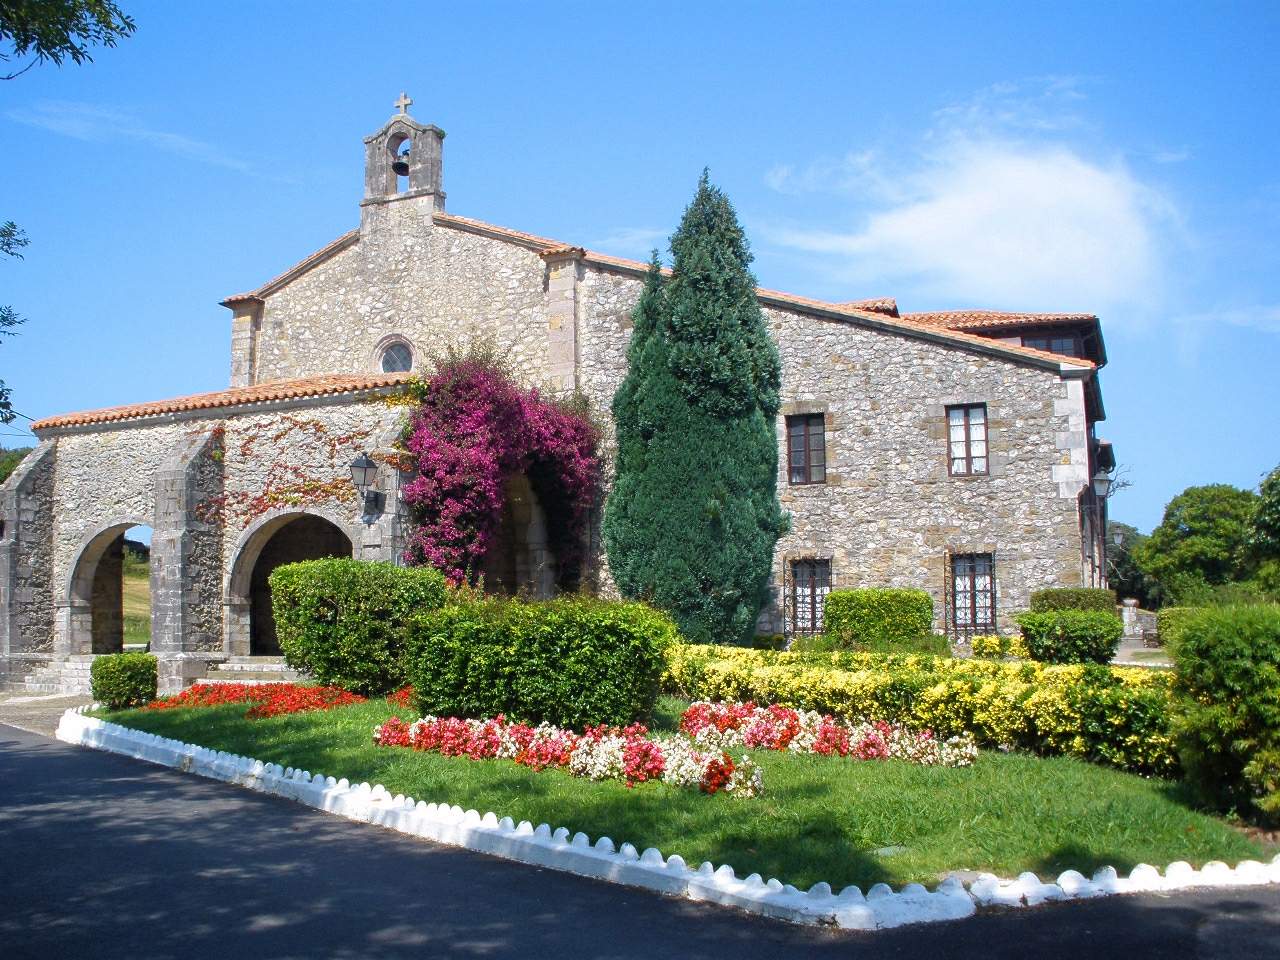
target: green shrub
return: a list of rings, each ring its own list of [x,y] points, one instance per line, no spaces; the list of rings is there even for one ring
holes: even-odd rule
[[[136,707],[156,698],[157,692],[157,660],[152,654],[132,652],[99,656],[94,659],[90,668],[91,690],[94,700],[111,709],[124,709]]]
[[[1032,659],[1047,663],[1088,663],[1107,664],[1114,656],[1123,632],[1123,622],[1116,614],[1101,611],[1063,609],[1049,612],[1031,612],[1020,614],[1015,618],[1021,629],[1027,650]]]
[[[1177,751],[1189,781],[1207,801],[1245,813],[1259,812],[1280,820],[1280,605],[1210,608],[1198,611],[1181,622],[1172,650],[1176,664],[1174,733]]]
[[[689,698],[781,704],[830,713],[855,720],[887,720],[948,737],[968,730],[986,747],[1015,747],[1046,755],[1069,755],[1140,773],[1169,776],[1178,769],[1170,731],[1170,673],[1141,668],[1065,665],[841,652],[827,654],[762,651],[714,646],[675,645],[668,649],[663,682],[666,689]]]
[[[947,647],[944,637],[940,646],[932,636],[933,600],[926,591],[911,589],[849,589],[830,591],[825,600],[824,630],[833,645],[840,649],[858,649],[882,652],[935,652]]]
[[[278,567],[269,578],[278,640],[289,665],[313,677],[316,681],[366,695],[385,693],[406,683],[403,653],[408,621],[415,613],[440,607],[446,600],[447,588],[443,575],[431,568],[402,568],[389,563],[339,558],[303,561]]]
[[[1009,657],[1023,659],[1030,659],[1030,653],[1026,645],[1025,639],[1020,635],[982,635],[971,638],[971,647],[973,656],[981,658],[998,659]]]
[[[1032,592],[1030,599],[1030,611],[1035,612],[1047,612],[1061,610],[1094,610],[1115,613],[1117,605],[1116,593],[1112,590],[1099,588],[1050,588]]]
[[[1157,613],[1157,630],[1161,642],[1167,646],[1174,644],[1185,622],[1204,608],[1196,607],[1170,606],[1160,609]]]
[[[758,634],[754,635],[749,646],[755,649],[776,650],[782,650],[787,648],[787,641],[784,634]]]
[[[643,604],[611,602],[576,596],[537,602],[495,599],[449,606],[415,617],[410,634],[408,663],[419,709],[425,714],[480,718],[500,714],[533,723],[544,721],[577,729],[589,724],[624,724],[648,718],[655,703],[665,648],[679,638],[672,618]]]

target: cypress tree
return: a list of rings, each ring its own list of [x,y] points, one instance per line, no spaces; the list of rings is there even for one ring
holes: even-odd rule
[[[628,374],[615,395],[613,406],[618,448],[616,479],[605,510],[604,538],[612,575],[625,597],[645,599],[670,612],[691,642],[745,642],[751,637],[767,588],[775,542],[786,525],[776,497],[777,451],[775,430],[781,367],[757,300],[748,244],[727,196],[709,183],[706,171],[671,243],[674,265],[669,280],[662,277],[655,254],[634,318]]]

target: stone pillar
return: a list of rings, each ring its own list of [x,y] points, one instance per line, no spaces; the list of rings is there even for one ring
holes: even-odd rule
[[[401,455],[393,446],[373,451],[371,455],[380,465],[375,483],[382,500],[381,511],[369,522],[361,521],[357,534],[352,537],[355,558],[363,560],[400,563],[405,544],[404,539],[405,522],[404,509],[400,494],[403,477],[398,467]]]
[[[0,688],[17,683],[38,664],[44,662],[54,653],[55,593],[52,580],[53,491],[56,442],[45,439],[21,462],[0,490]]]
[[[578,291],[584,251],[580,248],[567,247],[544,255],[548,270],[546,298],[547,336],[547,378],[552,392],[563,394],[572,393],[578,386],[577,340],[578,320]]]
[[[255,299],[237,302],[232,305],[233,312],[231,347],[231,366],[230,387],[250,386],[255,382],[256,354],[257,337],[260,330],[263,302]]]
[[[152,651],[159,660],[161,692],[173,692],[206,675],[209,664],[226,658],[222,648],[222,600],[221,511],[215,508],[223,489],[222,430],[211,425],[183,443],[157,472],[151,562]]]

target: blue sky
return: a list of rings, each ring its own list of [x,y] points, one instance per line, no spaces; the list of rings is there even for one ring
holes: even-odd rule
[[[16,409],[33,416],[223,388],[228,380],[230,315],[217,301],[264,281],[358,223],[363,137],[385,122],[401,88],[414,97],[413,115],[446,129],[445,178],[449,211],[639,258],[671,232],[704,164],[734,201],[752,240],[761,285],[831,300],[893,295],[905,311],[966,307],[1099,313],[1112,361],[1102,375],[1109,420],[1101,425],[1134,484],[1113,500],[1113,517],[1150,529],[1170,497],[1191,483],[1224,482],[1250,487],[1280,459],[1280,269],[1280,129],[1274,92],[1280,88],[1280,5],[1272,4],[859,4],[457,4],[166,4],[120,1],[138,22],[138,34],[84,66],[41,66],[0,85],[0,220],[15,219],[32,239],[25,261],[0,262],[0,298],[30,318],[18,337],[0,343],[0,374],[13,388]]]

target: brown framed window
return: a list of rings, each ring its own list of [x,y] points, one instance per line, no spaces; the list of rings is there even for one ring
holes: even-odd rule
[[[825,416],[821,413],[790,416],[786,419],[789,478],[790,484],[825,484]]]
[[[948,458],[949,473],[954,476],[985,475],[989,473],[987,416],[985,403],[972,405],[952,406],[946,408],[948,439]]]
[[[996,597],[993,554],[959,554],[951,556],[951,620],[957,635],[970,636],[994,633],[996,628]]]
[[[807,558],[790,561],[790,588],[786,599],[787,605],[786,630],[787,634],[820,634],[824,628],[825,599],[831,589],[831,559]]]
[[[1038,336],[1022,337],[1023,346],[1072,357],[1083,357],[1084,355],[1080,338],[1071,334],[1064,336]]]

